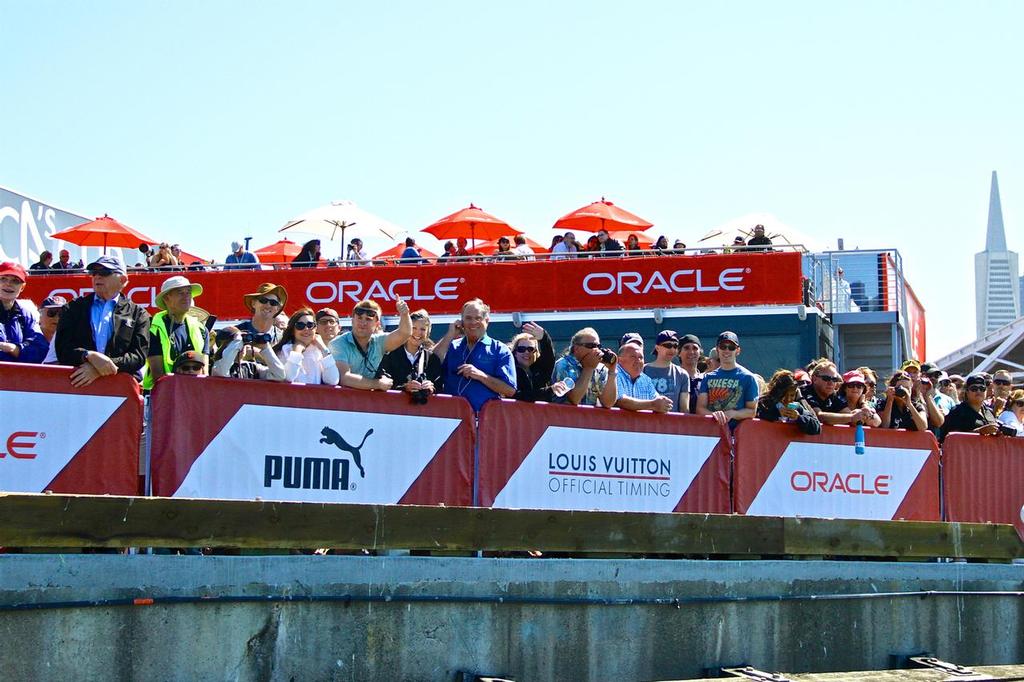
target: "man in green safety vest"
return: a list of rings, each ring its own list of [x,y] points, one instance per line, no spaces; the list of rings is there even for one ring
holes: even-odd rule
[[[157,379],[173,371],[174,362],[178,355],[190,350],[197,351],[208,358],[210,350],[209,331],[196,317],[188,314],[193,305],[193,299],[203,292],[202,285],[191,283],[185,276],[177,275],[164,280],[154,302],[161,311],[154,315],[150,328],[150,338],[147,361],[148,370],[143,383],[143,389],[151,389]]]

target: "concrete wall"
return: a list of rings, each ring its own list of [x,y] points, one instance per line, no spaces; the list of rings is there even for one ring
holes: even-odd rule
[[[1022,590],[1024,565],[884,563],[879,562],[491,559],[392,557],[206,557],[92,555],[0,555],[0,605],[76,600],[210,596],[318,595],[393,598],[391,602],[194,603],[0,610],[0,680],[194,680],[454,680],[457,670],[506,676],[516,680],[620,680],[698,677],[705,667],[747,663],[763,669],[799,672],[885,668],[892,653],[930,652],[946,660],[975,665],[1024,662],[1024,599],[1012,596],[938,596],[870,599],[718,602],[723,597],[773,597],[931,590]],[[678,605],[475,602],[497,596],[543,600],[679,598]],[[442,599],[435,602],[404,602],[409,597]],[[690,597],[711,601],[687,603]]]

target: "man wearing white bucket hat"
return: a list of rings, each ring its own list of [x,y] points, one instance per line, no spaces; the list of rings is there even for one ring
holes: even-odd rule
[[[153,316],[150,331],[150,338],[147,362],[149,370],[143,382],[143,389],[151,389],[157,379],[173,371],[174,362],[178,355],[190,350],[199,352],[208,358],[210,351],[209,332],[196,316],[188,314],[193,307],[193,300],[204,291],[201,285],[191,283],[185,276],[177,275],[164,280],[154,302],[162,311]]]

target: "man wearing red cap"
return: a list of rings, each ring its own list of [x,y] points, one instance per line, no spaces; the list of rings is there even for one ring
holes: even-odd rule
[[[0,263],[0,362],[41,363],[48,349],[48,344],[40,329],[37,310],[31,302],[17,300],[25,287],[26,273],[22,266],[13,262]]]

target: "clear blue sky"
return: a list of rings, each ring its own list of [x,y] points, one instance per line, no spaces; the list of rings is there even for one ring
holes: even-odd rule
[[[973,255],[983,248],[990,172],[999,170],[1009,248],[1024,251],[1020,218],[1024,204],[1024,91],[1020,87],[1022,2],[699,3],[429,3],[29,2],[0,0],[0,184],[87,216],[108,213],[152,236],[180,242],[187,250],[222,259],[231,240],[246,233],[267,244],[287,218],[342,197],[413,230],[473,201],[544,241],[554,218],[603,194],[656,223],[654,231],[691,242],[715,225],[750,211],[769,211],[798,230],[852,246],[898,248],[928,311],[929,355],[935,358],[974,338]]]

